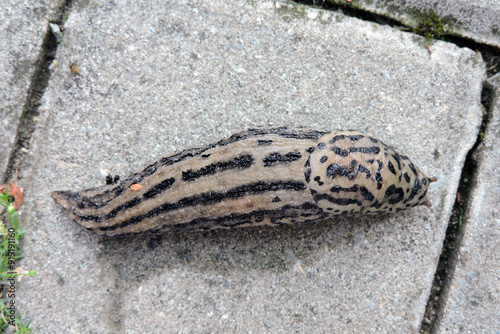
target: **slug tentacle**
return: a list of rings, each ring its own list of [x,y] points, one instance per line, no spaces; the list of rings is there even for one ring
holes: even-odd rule
[[[147,232],[158,233],[187,230],[206,230],[247,226],[274,225],[321,220],[336,215],[396,212],[414,206],[426,204],[427,187],[432,180],[421,173],[408,158],[395,149],[364,133],[352,131],[329,132],[302,128],[275,127],[252,129],[235,134],[212,145],[180,151],[162,158],[121,180],[99,187],[76,192],[66,191],[54,191],[51,196],[69,213],[71,218],[83,226],[101,235],[122,235]]]

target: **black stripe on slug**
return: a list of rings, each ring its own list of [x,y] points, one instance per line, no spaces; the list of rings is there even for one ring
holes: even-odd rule
[[[318,193],[314,195],[314,197],[315,201],[326,200],[330,202],[335,204],[344,206],[345,205],[357,204],[358,206],[362,206],[362,204],[359,200],[355,199],[345,198],[336,198],[331,196],[331,195],[323,193]]]
[[[401,170],[401,166],[400,155],[396,152],[390,155],[392,155],[392,156],[395,160],[398,166],[398,170]]]
[[[348,152],[347,151],[336,146],[333,146],[331,149],[334,153],[343,157],[348,157],[346,156],[350,153]]]
[[[230,137],[222,140],[211,147],[225,146],[229,144],[250,138],[272,134],[274,134],[285,138],[298,139],[303,139],[316,140],[329,132],[315,130],[305,129],[296,129],[285,127],[277,127],[273,128],[255,128],[244,131],[234,134]]]
[[[281,165],[295,161],[303,157],[302,156],[299,152],[289,152],[284,155],[282,155],[278,152],[273,152],[261,160],[264,162],[264,167],[268,167],[276,165]]]
[[[356,141],[361,139],[365,137],[362,135],[351,135],[347,137],[352,141]]]
[[[411,164],[410,162],[409,167],[416,176],[418,176],[418,174],[412,162]]]
[[[163,213],[183,208],[200,205],[209,205],[221,202],[226,199],[234,199],[245,196],[250,195],[260,194],[272,191],[283,190],[303,191],[307,188],[304,183],[296,181],[276,181],[271,183],[259,182],[241,186],[231,189],[226,192],[209,192],[183,198],[175,203],[165,203],[148,212],[131,218],[116,225],[99,228],[103,231],[109,231],[124,227],[138,223],[144,219],[153,217]]]
[[[77,217],[81,220],[86,221],[90,221],[101,222],[101,218],[100,216],[86,215],[81,215],[77,213],[75,209],[73,209],[72,214]]]
[[[193,148],[187,149],[182,151],[162,158],[147,166],[140,172],[133,173],[120,183],[123,187],[123,185],[127,187],[133,184],[139,183],[145,178],[155,173],[160,167],[165,166],[173,165],[184,160],[201,155],[205,158],[209,157],[211,155],[209,154],[202,155],[202,154],[215,146],[207,146],[203,148]]]
[[[310,147],[306,149],[306,152],[310,154],[312,154],[314,152],[315,148],[316,147]]]
[[[187,181],[192,181],[198,178],[209,175],[213,175],[217,172],[226,170],[231,169],[244,169],[249,167],[253,164],[254,160],[253,156],[250,154],[245,154],[231,160],[213,163],[201,168],[201,169],[194,171],[191,169],[182,172],[182,180]]]
[[[336,141],[345,139],[345,135],[338,135],[334,137],[329,141],[330,144],[334,144]]]
[[[125,187],[119,185],[111,189],[107,189],[103,192],[91,197],[85,196],[81,197],[81,201],[77,204],[78,208],[82,209],[87,208],[91,208],[98,209],[106,206],[114,199],[119,196],[125,191]],[[92,188],[84,191],[84,193],[90,191],[97,189],[98,188]],[[76,193],[79,195],[81,193]]]
[[[265,146],[270,145],[272,144],[272,140],[259,140],[257,141],[259,146]]]
[[[358,185],[353,185],[352,187],[348,188],[344,188],[340,186],[336,185],[337,186],[333,186],[330,190],[330,192],[334,193],[338,193],[342,191],[343,192],[357,192],[358,190]]]
[[[141,202],[141,199],[138,197],[135,198],[118,206],[114,209],[108,214],[107,214],[105,218],[108,219],[114,218],[120,211],[130,208],[135,206]]]
[[[378,143],[378,140],[372,137],[368,137],[370,141],[374,143]]]
[[[175,181],[175,179],[174,178],[170,178],[162,181],[154,186],[143,194],[143,198],[146,199],[150,199],[168,189],[172,186]]]
[[[276,224],[281,224],[282,219],[292,218],[296,217],[301,213],[311,216],[316,215],[321,217],[324,215],[319,208],[313,203],[306,202],[301,205],[286,205],[280,208],[269,210],[263,209],[257,210],[247,213],[237,214],[235,213],[220,217],[212,218],[203,217],[201,218],[196,218],[188,222],[179,223],[174,225],[166,224],[157,229],[149,231],[150,233],[169,232],[192,230],[211,230],[215,226],[220,226],[233,228],[245,224],[251,224],[252,220],[258,223],[262,221],[266,218],[269,218],[271,223]]]
[[[349,152],[350,153],[358,152],[366,154],[376,154],[380,153],[380,148],[376,146],[371,146],[373,147],[350,147]]]

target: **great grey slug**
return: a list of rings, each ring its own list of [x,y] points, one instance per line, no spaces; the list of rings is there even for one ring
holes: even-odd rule
[[[389,213],[428,203],[426,197],[428,186],[434,180],[426,176],[405,156],[392,147],[362,132],[350,131],[324,131],[302,128],[272,127],[250,129],[233,135],[214,144],[180,151],[166,156],[125,178],[114,183],[81,191],[54,191],[51,195],[69,214],[71,218],[88,229],[101,235],[118,236],[139,233],[156,233],[266,225],[275,225],[322,220],[337,215]]]

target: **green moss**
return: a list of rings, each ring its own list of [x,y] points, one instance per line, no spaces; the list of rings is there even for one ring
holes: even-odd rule
[[[180,260],[185,263],[188,263],[192,261],[193,259],[191,250],[187,248],[180,250],[178,250],[176,254],[176,258]]]
[[[435,39],[439,39],[445,31],[444,24],[437,14],[432,11],[426,15],[422,15],[418,20],[417,26],[414,28],[414,32],[424,36],[427,40]]]
[[[304,19],[306,16],[306,11],[307,7],[306,6],[293,3],[289,3],[287,4],[278,4],[280,5],[276,8],[276,12],[286,23],[299,19]]]
[[[453,30],[457,23],[457,19],[450,15],[443,17],[440,16],[433,10],[425,12],[414,8],[407,9],[408,14],[414,18],[416,22],[416,26],[413,28],[413,32],[424,36],[429,44],[435,39],[441,39],[444,34],[451,30]]]

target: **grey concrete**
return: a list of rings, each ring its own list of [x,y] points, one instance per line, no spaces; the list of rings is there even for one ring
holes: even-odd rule
[[[353,0],[352,4],[357,7],[393,18],[411,27],[416,27],[423,14],[435,12],[445,25],[446,33],[467,37],[481,43],[485,43],[493,46],[500,47],[500,2],[496,0],[484,0],[480,1],[460,0],[376,0]],[[330,2],[345,5],[346,0],[327,0]]]
[[[499,75],[496,79],[488,80],[496,85],[496,100],[489,126],[485,134],[484,140],[477,152],[476,158],[479,162],[478,169],[471,198],[470,207],[465,216],[466,225],[465,232],[448,297],[438,332],[443,333],[500,333],[500,184],[500,90]]]
[[[56,333],[273,332],[416,332],[420,326],[465,156],[475,141],[481,119],[480,94],[485,72],[479,54],[442,42],[436,42],[430,55],[421,37],[329,12],[273,2],[217,1],[202,0],[193,2],[154,2],[144,6],[123,2],[78,2],[68,18],[37,128],[32,141],[30,164],[23,174],[28,186],[22,216],[26,229],[24,268],[38,270],[37,278],[21,281],[17,302],[24,317],[31,320],[36,333]],[[108,173],[123,175],[175,149],[204,144],[254,125],[300,125],[329,129],[362,129],[405,151],[425,173],[440,177],[430,190],[431,210],[423,207],[388,217],[360,217],[292,227],[243,229],[233,231],[105,240],[77,226],[48,196],[52,190],[82,188],[100,184]],[[68,69],[73,62],[81,69],[77,75]],[[305,276],[297,268],[298,263],[305,269]]]
[[[4,175],[15,141],[19,123],[26,101],[26,97],[35,67],[35,62],[40,53],[49,18],[53,15],[56,2],[50,0],[29,2],[18,0],[6,0],[1,2],[0,19],[0,73],[1,77],[0,84],[0,178],[3,179]]]

